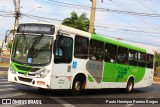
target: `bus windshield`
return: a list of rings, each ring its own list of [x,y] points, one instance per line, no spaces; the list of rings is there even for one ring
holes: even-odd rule
[[[14,44],[12,54],[12,60],[23,64],[33,64],[37,65],[42,64],[40,65],[45,64],[46,64],[50,62],[52,53],[52,44],[53,38],[52,36],[36,35],[22,34],[24,35],[21,34],[17,35],[16,36],[15,42]]]

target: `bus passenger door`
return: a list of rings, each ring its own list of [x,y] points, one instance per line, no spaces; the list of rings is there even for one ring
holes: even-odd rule
[[[57,35],[54,45],[54,61],[52,77],[51,83],[51,87],[54,89],[68,89],[70,88],[70,84],[71,80],[70,81],[71,73],[71,65],[72,59],[73,43],[73,38],[70,34],[66,34],[65,32],[65,34],[61,33],[62,34]]]

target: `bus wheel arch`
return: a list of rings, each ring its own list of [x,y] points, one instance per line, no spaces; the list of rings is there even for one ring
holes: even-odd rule
[[[86,85],[86,78],[85,74],[81,73],[77,74],[74,78],[72,83],[72,87],[71,92],[72,90],[72,95],[77,95],[81,94],[82,90],[84,90]]]
[[[133,90],[134,86],[134,82],[135,80],[133,76],[130,76],[128,79],[126,87],[126,91],[127,93],[131,93]]]

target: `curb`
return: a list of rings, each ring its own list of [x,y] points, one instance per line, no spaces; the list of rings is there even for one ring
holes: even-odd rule
[[[160,84],[160,82],[153,82],[153,84]]]

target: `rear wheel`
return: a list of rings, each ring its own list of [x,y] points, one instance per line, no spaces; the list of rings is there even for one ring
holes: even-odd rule
[[[134,84],[134,80],[131,78],[130,78],[127,83],[126,90],[127,93],[131,93],[133,90]]]
[[[77,95],[81,94],[82,90],[82,88],[83,80],[78,77],[76,77],[73,82],[72,89],[72,95]]]

